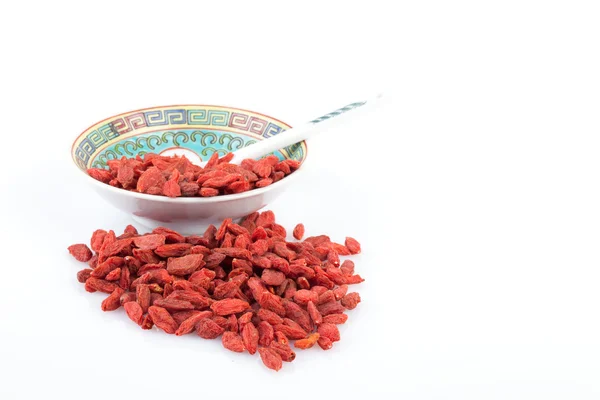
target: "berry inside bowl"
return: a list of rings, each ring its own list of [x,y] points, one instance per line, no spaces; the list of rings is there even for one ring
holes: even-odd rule
[[[148,154],[157,154],[163,156],[184,156],[193,164],[208,160],[215,152],[221,157],[228,153],[278,134],[290,128],[288,124],[268,116],[251,111],[227,107],[203,105],[186,105],[156,107],[128,112],[98,122],[79,135],[72,146],[72,159],[99,195],[116,208],[131,214],[134,220],[150,229],[162,226],[189,234],[202,233],[209,224],[219,225],[226,217],[240,218],[264,207],[282,193],[285,189],[301,172],[302,168],[269,185],[234,194],[222,194],[212,197],[180,197],[172,198],[161,195],[141,193],[134,186],[128,190],[102,182],[91,177],[87,171],[92,168],[109,169],[110,160],[116,160],[137,158],[143,160],[149,158]],[[305,141],[279,150],[273,153],[280,160],[294,160],[302,164],[307,156],[307,147]]]

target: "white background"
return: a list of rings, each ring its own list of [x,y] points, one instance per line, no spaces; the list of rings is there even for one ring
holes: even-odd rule
[[[175,2],[4,2],[0,8],[1,225],[0,230],[0,398],[166,399],[171,398],[300,398],[507,399],[598,399],[600,395],[600,306],[599,203],[600,14],[594,1],[390,2],[358,2]],[[123,111],[156,105],[184,103],[222,104],[257,110],[295,125],[383,89],[388,102],[368,119],[331,130],[310,142],[306,175],[270,207],[287,228],[304,221],[308,234],[327,233],[339,241],[350,234],[363,242],[363,254],[356,259],[357,270],[367,281],[357,287],[364,300],[341,329],[342,339],[331,351],[298,351],[297,360],[276,373],[261,366],[259,358],[227,352],[218,341],[175,337],[135,327],[122,312],[102,313],[100,294],[88,295],[74,277],[80,266],[65,250],[69,244],[87,241],[94,228],[123,229],[130,218],[109,207],[78,179],[68,151],[75,136],[94,122]]]

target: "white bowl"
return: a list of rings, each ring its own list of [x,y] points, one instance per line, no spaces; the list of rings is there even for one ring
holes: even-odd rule
[[[86,172],[88,168],[105,166],[107,161],[121,156],[132,157],[150,152],[162,154],[184,154],[193,162],[205,160],[215,151],[224,154],[289,129],[289,125],[270,117],[255,112],[227,107],[199,105],[157,107],[125,113],[104,120],[87,129],[75,140],[72,150],[73,160],[85,176],[84,178],[100,196],[113,206],[132,215],[134,220],[149,229],[163,226],[185,234],[200,234],[211,224],[218,226],[226,217],[237,219],[263,208],[283,192],[302,172],[301,168],[277,182],[265,187],[237,194],[204,198],[200,197],[188,197],[172,198],[135,192],[113,187],[91,178]],[[306,159],[307,151],[306,143],[302,142],[276,152],[280,159],[296,159],[302,163]]]

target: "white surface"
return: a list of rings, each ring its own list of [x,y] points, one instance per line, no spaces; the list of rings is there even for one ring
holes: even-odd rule
[[[0,5],[2,134],[2,172],[0,328],[0,398],[162,399],[195,398],[322,398],[483,399],[598,399],[600,395],[600,270],[599,109],[600,103],[599,14],[594,2],[411,2],[394,10],[375,1],[339,4],[278,2],[266,11],[257,1],[242,5],[203,2],[190,10],[169,1],[145,10],[138,4],[110,8],[110,1],[91,5],[54,1],[44,4],[5,2]],[[384,87],[393,99],[385,119],[341,127],[313,140],[306,173],[295,190],[288,190],[272,207],[285,227],[303,221],[309,234],[328,233],[338,240],[350,234],[362,241],[364,252],[355,262],[366,282],[358,287],[363,301],[341,330],[342,340],[332,351],[306,350],[276,375],[262,366],[258,358],[224,351],[219,342],[141,331],[119,312],[101,313],[101,295],[88,295],[74,277],[80,266],[65,251],[69,244],[86,240],[96,227],[123,229],[130,221],[77,182],[69,156],[70,141],[92,122],[119,112],[152,105],[196,102],[225,104],[258,110],[293,123],[318,115],[349,99]]]

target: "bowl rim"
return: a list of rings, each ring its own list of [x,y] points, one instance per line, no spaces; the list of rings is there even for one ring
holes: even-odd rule
[[[213,203],[238,200],[264,193],[289,182],[292,177],[302,174],[301,170],[308,157],[308,144],[304,141],[306,149],[304,159],[297,170],[278,181],[262,188],[257,188],[240,193],[220,195],[211,197],[181,197],[171,198],[166,196],[146,194],[115,187],[97,180],[92,177],[85,171],[78,167],[74,162],[73,158],[70,157],[76,169],[90,180],[101,189],[111,191],[116,194],[121,194],[142,200],[148,200],[169,203],[189,204],[208,203]],[[218,105],[196,104],[178,104],[174,105],[168,105],[149,107],[133,110],[114,115],[94,123],[80,133],[75,139],[71,147],[71,155],[75,144],[80,137],[84,133],[94,126],[117,117],[131,113],[136,112],[160,108],[201,106],[199,107],[216,107],[227,108],[257,114],[277,121],[291,129],[293,127],[285,122],[271,116],[251,110],[234,107]]]
[[[87,131],[93,127],[109,120],[123,116],[127,114],[161,108],[182,107],[214,107],[225,108],[252,113],[266,117],[277,121],[288,127],[287,129],[291,129],[293,127],[285,122],[266,114],[247,109],[229,106],[222,105],[206,104],[176,104],[172,105],[165,105],[141,108],[124,112],[114,115],[108,117],[94,123],[79,133],[73,142],[71,146],[71,155],[78,139]]]

